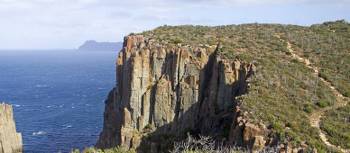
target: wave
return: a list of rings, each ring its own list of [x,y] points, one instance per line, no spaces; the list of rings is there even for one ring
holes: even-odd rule
[[[43,135],[47,134],[47,133],[43,131],[39,131],[37,132],[33,132],[32,135],[35,136]]]
[[[70,125],[64,125],[64,126],[63,130],[64,129],[72,128],[74,126]]]
[[[37,88],[45,88],[49,86],[45,84],[44,84],[38,84],[34,86]]]

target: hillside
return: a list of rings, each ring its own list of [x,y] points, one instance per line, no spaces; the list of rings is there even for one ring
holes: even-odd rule
[[[251,24],[210,27],[204,26],[164,26],[135,35],[125,37],[124,47],[118,56],[117,71],[117,87],[111,91],[106,102],[104,128],[96,147],[109,148],[119,145],[129,148],[135,148],[142,152],[152,151],[159,152],[171,149],[173,141],[182,141],[188,132],[194,135],[207,135],[227,145],[236,145],[250,149],[259,150],[270,147],[288,151],[321,152],[348,152],[350,144],[350,114],[349,110],[350,76],[350,24],[344,21],[337,21],[314,25],[309,27],[292,25],[264,24]]]

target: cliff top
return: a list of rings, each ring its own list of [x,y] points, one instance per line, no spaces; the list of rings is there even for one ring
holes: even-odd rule
[[[12,105],[6,104],[5,102],[1,102],[0,105],[0,112],[4,112],[11,111],[12,113]]]

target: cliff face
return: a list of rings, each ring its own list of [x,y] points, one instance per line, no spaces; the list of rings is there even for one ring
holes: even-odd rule
[[[14,123],[12,106],[10,105],[4,104],[0,104],[0,153],[17,153],[22,152],[22,139],[21,134],[16,132],[15,121]]]
[[[185,134],[190,131],[199,134],[208,135],[223,138],[230,135],[228,142],[232,144],[238,144],[251,147],[260,145],[260,147],[265,145],[265,141],[263,137],[265,133],[264,128],[253,125],[249,125],[240,111],[236,97],[245,93],[248,85],[247,80],[253,73],[255,68],[254,65],[237,60],[227,60],[216,53],[220,50],[220,45],[216,46],[200,46],[196,47],[176,45],[174,46],[158,43],[151,39],[138,35],[125,37],[124,47],[118,56],[117,69],[117,87],[111,91],[106,101],[106,105],[104,117],[104,127],[97,144],[98,148],[108,148],[120,145],[130,148],[136,148],[142,143],[152,147],[149,149],[160,148],[161,142],[155,138],[163,135],[180,136]]]

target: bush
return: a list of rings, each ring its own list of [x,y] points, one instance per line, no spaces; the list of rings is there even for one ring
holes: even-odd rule
[[[329,106],[329,103],[328,102],[324,100],[321,100],[319,101],[315,104],[318,104],[316,105],[322,108],[327,107],[325,106]]]
[[[199,138],[195,138],[190,135],[189,134],[187,138],[185,141],[174,143],[174,149],[169,152],[174,153],[248,153],[252,151],[250,151],[240,147],[235,147],[224,145],[222,144],[224,143],[214,141],[211,137],[203,136],[199,136]],[[257,153],[269,153],[278,152],[278,149],[274,148],[266,148],[260,151],[254,151]]]
[[[122,147],[115,147],[117,148],[106,149],[102,150],[104,149],[88,148],[85,149],[81,152],[84,153],[135,153],[137,152],[133,149],[129,150]],[[71,152],[74,153],[80,153],[80,150],[79,149],[75,149]]]
[[[307,113],[311,113],[313,109],[312,108],[310,105],[305,105],[303,110]]]

